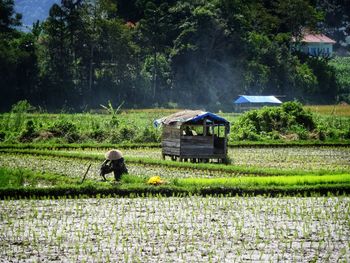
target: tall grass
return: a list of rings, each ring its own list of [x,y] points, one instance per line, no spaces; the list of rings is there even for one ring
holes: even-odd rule
[[[336,116],[349,117],[350,117],[350,105],[307,105],[309,106],[304,106],[304,108],[309,109],[313,112],[315,112],[320,114]]]

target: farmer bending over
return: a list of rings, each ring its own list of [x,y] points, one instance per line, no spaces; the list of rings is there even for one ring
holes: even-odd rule
[[[122,174],[128,173],[128,171],[126,167],[124,162],[124,158],[122,157],[122,153],[118,150],[109,150],[105,155],[106,160],[102,163],[100,170],[100,176],[104,179],[102,180],[106,181],[105,175],[109,173],[113,172],[116,181],[120,181]]]

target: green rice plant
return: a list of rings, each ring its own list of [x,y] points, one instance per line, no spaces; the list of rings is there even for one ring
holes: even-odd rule
[[[0,187],[7,187],[11,186],[14,187],[18,187],[23,186],[25,179],[24,181],[24,177],[21,171],[15,170],[10,170],[2,168],[0,168]]]
[[[206,164],[179,163],[148,158],[130,157],[126,156],[127,163],[130,167],[130,175],[126,175],[121,184],[106,184],[98,181],[97,167],[103,159],[103,155],[96,152],[75,152],[22,149],[0,149],[4,153],[0,158],[2,164],[13,168],[20,167],[34,170],[31,176],[26,177],[26,187],[19,189],[19,187],[3,189],[2,195],[8,194],[12,196],[28,196],[32,194],[41,196],[52,194],[56,197],[68,192],[75,196],[86,194],[93,196],[99,194],[106,196],[113,194],[129,195],[142,194],[159,194],[172,195],[183,194],[188,195],[194,193],[203,195],[218,194],[238,194],[242,195],[263,194],[271,193],[272,195],[285,194],[314,195],[327,194],[328,191],[337,195],[349,192],[349,174],[342,170],[305,172],[292,169],[283,171],[277,169],[261,168],[246,168],[234,165]],[[168,184],[155,188],[146,185],[147,179],[152,176],[156,176],[158,172],[162,177],[166,178]],[[86,170],[86,161],[93,162],[94,166],[86,182],[80,186],[81,176]],[[188,174],[192,177],[192,181],[183,181],[183,174]],[[28,156],[34,154],[38,157]],[[46,172],[52,170],[51,174]],[[335,154],[330,156],[337,157]]]
[[[309,174],[311,173],[320,175],[329,173],[336,174],[344,173],[349,167],[348,163],[344,163],[343,168],[333,169],[335,171],[324,170],[320,167],[313,168],[314,171],[310,172],[306,172],[300,169],[295,169],[293,166],[293,158],[288,162],[292,167],[288,169],[281,169],[278,167],[261,167],[259,162],[255,166],[247,167],[240,164],[231,165],[215,164],[205,163],[197,164],[158,160],[150,158],[131,157],[127,156],[125,158],[127,163],[142,164],[152,166],[163,166],[182,169],[196,169],[214,171],[218,171],[226,173],[256,174],[267,175],[296,175]],[[23,149],[19,150],[15,149],[0,149],[0,152],[7,153],[16,153],[47,156],[62,157],[73,158],[85,160],[103,160],[103,154],[86,153],[78,152],[79,153],[71,152],[40,150],[31,150]],[[344,150],[344,156],[341,156],[341,163],[345,162],[346,158],[348,154],[347,150]],[[299,156],[302,162],[305,156]],[[282,157],[276,156],[276,159]],[[328,166],[332,166],[331,162]],[[260,162],[263,163],[264,159]],[[329,159],[330,162],[333,159]],[[334,157],[338,156],[331,156]]]
[[[146,182],[147,178],[145,177],[141,177],[128,174],[123,174],[121,179],[121,183],[126,184],[142,184]]]

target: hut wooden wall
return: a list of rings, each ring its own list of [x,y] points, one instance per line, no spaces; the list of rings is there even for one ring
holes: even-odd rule
[[[215,137],[214,140],[214,154],[226,154],[227,148],[226,149],[227,139],[225,138],[219,138]]]
[[[163,126],[162,139],[162,153],[165,157],[166,155],[173,156],[177,156],[181,158],[224,158],[226,155],[226,138],[218,138],[215,136],[190,136],[182,135],[182,130],[174,126],[169,125],[167,126]]]
[[[162,153],[166,155],[174,155],[179,156],[180,154],[180,129],[177,128],[169,125],[165,126],[163,126],[162,139]]]
[[[181,136],[181,156],[212,156],[214,152],[213,136]]]

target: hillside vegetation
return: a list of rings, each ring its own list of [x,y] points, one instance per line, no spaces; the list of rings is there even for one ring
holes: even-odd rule
[[[339,98],[346,101],[348,96],[338,89],[337,73],[328,58],[309,57],[295,51],[291,43],[293,38],[300,39],[305,28],[315,32],[326,32],[330,27],[339,28],[348,21],[349,6],[340,1],[333,2],[301,0],[286,1],[282,0],[270,1],[255,0],[247,2],[242,0],[179,1],[167,0],[128,1],[124,0],[79,0],[66,0],[53,5],[46,20],[33,25],[31,32],[26,33],[16,30],[21,24],[21,14],[14,12],[14,0],[1,1],[0,34],[0,81],[4,95],[0,97],[0,111],[8,111],[13,103],[26,98],[31,104],[52,111],[63,110],[76,112],[99,107],[111,100],[114,107],[122,104],[127,108],[163,107],[178,108],[204,108],[211,111],[229,111],[232,107],[232,101],[238,94],[276,94],[285,95],[287,100],[297,99],[302,102],[332,104]],[[342,26],[343,30],[348,30],[347,26]]]
[[[336,76],[339,87],[339,101],[349,102],[350,100],[350,57],[336,57],[336,58],[330,61],[330,65],[331,65],[335,68]]]

